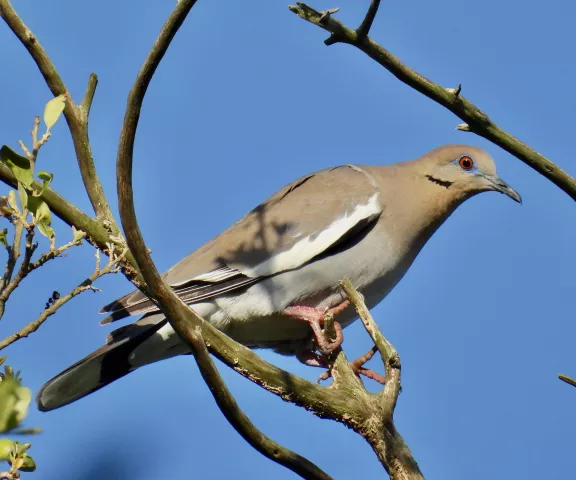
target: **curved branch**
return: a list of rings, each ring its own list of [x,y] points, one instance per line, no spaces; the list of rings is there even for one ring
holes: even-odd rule
[[[31,55],[51,92],[55,96],[62,94],[66,95],[66,104],[63,112],[70,130],[83,182],[93,208],[98,217],[107,220],[112,224],[113,228],[117,228],[103,189],[97,175],[91,150],[88,133],[88,117],[89,109],[97,82],[96,74],[91,74],[85,98],[81,106],[75,104],[69,91],[46,52],[32,31],[25,25],[11,5],[9,0],[0,0],[0,15],[8,26]]]
[[[363,37],[331,16],[316,10],[303,3],[298,2],[296,6],[288,6],[291,11],[311,23],[318,26],[331,33],[330,38],[325,43],[333,44],[338,42],[353,45],[368,55],[400,80],[446,108],[467,123],[458,127],[461,130],[469,131],[483,137],[502,148],[528,165],[552,182],[576,201],[576,180],[570,175],[548,159],[521,141],[500,128],[482,111],[478,107],[462,96],[459,89],[451,89],[442,87],[423,76],[405,64],[397,57],[385,49],[369,37]]]
[[[329,480],[329,476],[309,461],[271,440],[258,430],[240,409],[221,377],[210,356],[202,335],[205,323],[182,302],[162,280],[149,254],[137,222],[134,206],[132,180],[133,146],[143,98],[154,73],[177,31],[196,2],[195,0],[181,0],[164,25],[130,92],[119,145],[117,163],[117,184],[121,219],[129,248],[134,252],[137,263],[152,295],[157,301],[176,331],[192,349],[204,380],[209,387],[220,409],[231,424],[250,445],[267,457],[299,474],[305,478]]]

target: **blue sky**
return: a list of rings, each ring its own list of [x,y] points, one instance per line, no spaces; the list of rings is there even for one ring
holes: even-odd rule
[[[307,172],[343,163],[383,164],[414,158],[441,144],[460,142],[485,147],[495,158],[500,174],[525,198],[523,207],[498,194],[482,194],[465,203],[436,233],[401,283],[372,313],[398,350],[403,360],[403,386],[395,421],[428,479],[563,478],[571,471],[576,423],[576,391],[556,378],[559,371],[576,376],[573,270],[576,263],[574,201],[528,167],[483,139],[454,130],[459,119],[401,83],[359,51],[343,45],[324,47],[325,33],[288,12],[286,2],[260,0],[221,3],[200,0],[175,40],[148,91],[136,144],[135,189],[140,223],[159,269],[164,270],[230,225],[278,188]],[[415,0],[384,2],[371,35],[418,71],[448,88],[463,83],[463,92],[499,124],[574,174],[575,64],[573,60],[575,3],[557,0],[542,5],[518,0],[473,2]],[[183,357],[149,366],[75,404],[45,415],[32,408],[26,424],[44,427],[45,433],[33,439],[32,451],[40,470],[29,478],[89,479],[223,478],[291,479],[294,475],[254,452],[229,426],[216,407],[191,358]],[[14,0],[14,5],[50,54],[76,100],[82,97],[90,71],[101,79],[92,108],[90,135],[99,173],[111,201],[115,201],[115,155],[126,97],[137,71],[174,2],[79,2],[75,1],[29,2]],[[365,441],[340,425],[319,419],[268,394],[223,367],[223,375],[246,413],[271,437],[313,460],[339,480],[381,474],[381,468]],[[86,293],[63,308],[36,333],[6,350],[11,364],[22,370],[25,383],[35,390],[56,373],[101,345],[110,328],[99,327],[97,309],[131,288],[120,275],[100,280],[101,294]],[[0,24],[0,143],[16,146],[51,95],[29,56],[4,25]],[[14,295],[0,324],[2,338],[36,317],[53,290],[66,291],[92,273],[94,260],[90,248],[82,246],[33,275]],[[87,212],[90,207],[82,188],[65,122],[59,122],[39,159],[39,168],[55,172],[54,188]],[[339,18],[350,27],[359,24],[369,1],[313,4],[319,9],[340,6]],[[345,330],[345,349],[352,358],[369,348],[369,339],[358,323]],[[265,351],[264,358],[307,378],[314,379],[320,372]],[[72,236],[68,229],[57,222],[58,241],[63,244]]]

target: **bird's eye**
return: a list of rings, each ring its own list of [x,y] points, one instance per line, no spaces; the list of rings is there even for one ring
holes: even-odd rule
[[[468,171],[472,169],[474,165],[473,159],[469,156],[462,156],[459,161],[459,164],[462,169]]]

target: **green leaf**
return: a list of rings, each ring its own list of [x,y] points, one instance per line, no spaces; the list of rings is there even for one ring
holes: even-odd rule
[[[15,390],[16,401],[14,405],[15,419],[18,424],[23,421],[26,416],[28,412],[28,408],[32,397],[31,391],[28,387],[20,386]]]
[[[77,242],[81,240],[86,236],[86,232],[76,229],[76,227],[74,226],[72,226],[73,238],[73,242]]]
[[[33,173],[29,159],[16,153],[5,144],[0,150],[0,161],[8,166],[18,181],[24,184],[25,186],[30,187],[33,181]]]
[[[0,433],[12,429],[18,425],[17,417],[17,413],[14,407],[18,401],[17,390],[19,386],[18,382],[13,378],[9,376],[5,376],[0,383]]]
[[[29,197],[28,205],[32,204],[34,206],[30,210],[33,214],[35,219],[37,222],[42,221],[48,221],[50,226],[51,214],[50,210],[48,206],[42,199],[36,198],[32,202],[32,198]]]
[[[19,212],[18,203],[17,205],[16,195],[14,190],[10,190],[8,196],[8,203],[9,207],[18,212]]]
[[[25,454],[23,458],[23,462],[20,468],[18,469],[21,471],[27,472],[31,472],[36,470],[36,466],[35,462],[31,456],[27,454]]]
[[[8,460],[13,447],[13,441],[7,438],[1,438],[0,441],[0,461]]]
[[[40,179],[49,183],[52,181],[53,177],[53,173],[49,173],[45,171],[40,171],[39,173],[38,171],[38,176]]]
[[[48,101],[45,107],[43,118],[48,132],[53,125],[54,125],[59,118],[63,111],[65,107],[66,96],[62,94]]]
[[[53,238],[55,234],[54,230],[47,222],[43,221],[39,221],[37,224],[38,229],[42,234],[48,238]]]
[[[7,229],[5,228],[1,230],[0,231],[0,244],[5,247],[9,246],[8,245],[7,236]]]
[[[51,212],[47,204],[41,199],[35,196],[28,196],[28,208],[32,214],[38,228],[43,235],[49,238],[54,238],[54,231],[51,227]]]
[[[51,213],[47,204],[39,197],[32,195],[28,197],[28,201],[27,206],[35,221],[39,231],[45,236],[49,238],[54,238],[54,231],[51,227]]]
[[[28,202],[28,194],[25,187],[20,183],[18,183],[18,191],[20,202],[21,205],[23,209],[27,208]]]
[[[44,192],[53,179],[53,173],[49,173],[44,171],[42,171],[38,173],[38,177],[43,181],[41,189],[37,192],[34,193],[35,196],[41,196]]]

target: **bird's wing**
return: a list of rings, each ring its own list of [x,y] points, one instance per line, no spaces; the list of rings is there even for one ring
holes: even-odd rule
[[[255,283],[264,278],[281,272],[298,268],[358,233],[376,220],[382,212],[378,187],[373,177],[364,168],[354,165],[347,165],[320,171],[302,178],[285,187],[256,208],[221,234],[179,262],[164,274],[163,278],[187,304],[192,304]],[[100,312],[112,314],[100,323],[105,323],[133,314],[147,313],[157,309],[153,302],[139,291],[135,291],[104,307]]]

